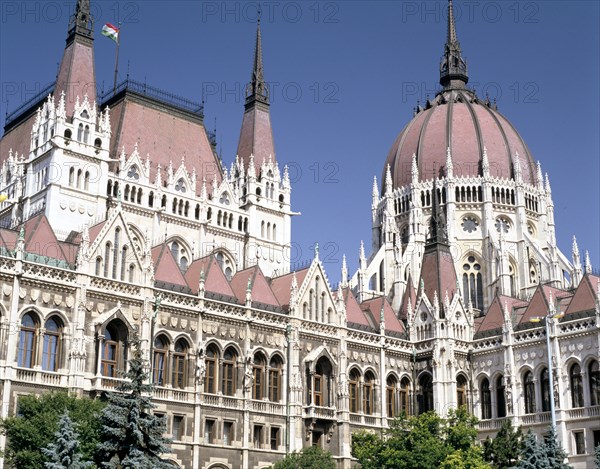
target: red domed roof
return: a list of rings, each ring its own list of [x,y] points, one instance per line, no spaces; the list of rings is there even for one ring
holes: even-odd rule
[[[519,156],[523,183],[536,184],[536,165],[524,141],[508,120],[503,116],[488,102],[482,102],[471,90],[451,88],[441,91],[432,102],[428,101],[425,109],[421,109],[397,137],[388,155],[384,169],[384,182],[386,167],[390,166],[394,189],[411,183],[412,158],[415,153],[419,172],[419,180],[425,180],[446,175],[446,156],[448,146],[451,151],[454,176],[461,176],[465,177],[482,175],[482,158],[485,147],[487,153],[490,177],[514,178],[513,160],[516,152]]]

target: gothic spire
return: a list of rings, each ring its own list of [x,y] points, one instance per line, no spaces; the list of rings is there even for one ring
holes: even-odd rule
[[[251,75],[251,79],[246,88],[246,108],[252,105],[257,101],[268,106],[269,102],[269,95],[267,87],[264,80],[264,73],[262,55],[262,39],[260,25],[260,16],[258,17],[254,57],[253,67]]]
[[[93,18],[90,12],[90,0],[77,0],[74,13],[71,17],[69,23],[69,27],[67,39],[67,45],[74,41],[77,36],[90,40],[93,40]]]
[[[452,0],[448,0],[448,15],[447,38],[440,66],[440,84],[445,88],[464,88],[468,81],[467,67],[466,60],[462,59],[460,44],[457,38]]]

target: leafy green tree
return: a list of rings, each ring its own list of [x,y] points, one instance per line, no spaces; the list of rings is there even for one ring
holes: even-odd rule
[[[6,448],[4,454],[6,467],[24,469],[40,469],[48,459],[41,451],[54,440],[54,434],[59,428],[59,418],[65,411],[69,412],[70,417],[77,427],[81,443],[80,448],[83,460],[91,460],[99,440],[100,425],[97,416],[104,406],[101,401],[71,396],[64,392],[57,393],[47,393],[40,396],[26,395],[19,397],[17,416],[8,418],[2,421],[0,425],[7,438]]]
[[[595,463],[596,469],[600,469],[600,445],[597,445],[595,448]]]
[[[50,443],[47,447],[42,449],[42,453],[51,461],[45,463],[45,469],[84,469],[92,467],[93,463],[82,461],[79,449],[79,437],[72,421],[69,416],[68,412],[65,410],[61,416],[59,422],[59,428],[55,434],[54,442]]]
[[[110,469],[172,469],[172,465],[162,460],[160,455],[169,451],[170,440],[162,436],[166,430],[165,418],[154,415],[152,411],[155,407],[150,400],[154,385],[148,384],[149,375],[145,370],[145,361],[142,357],[139,338],[134,337],[132,341],[133,349],[133,355],[129,362],[129,369],[125,375],[126,380],[116,388],[116,392],[107,394],[108,404],[103,410],[100,417],[101,425],[101,443],[97,445],[96,461],[100,467]]]
[[[483,459],[481,451],[475,444],[477,433],[476,427],[477,419],[462,408],[455,411],[450,411],[447,419],[443,419],[433,411],[412,417],[404,415],[393,421],[384,438],[364,431],[353,434],[352,453],[364,469],[437,469],[442,467],[446,469],[486,469],[490,467]]]
[[[276,463],[271,469],[336,469],[336,464],[330,452],[326,452],[319,446],[304,447],[300,452],[290,453],[282,460]]]
[[[503,423],[498,433],[493,439],[487,438],[483,445],[483,451],[484,459],[492,464],[495,469],[509,469],[515,466],[519,460],[519,455],[523,448],[523,433],[520,427],[515,430],[511,421],[507,419]]]

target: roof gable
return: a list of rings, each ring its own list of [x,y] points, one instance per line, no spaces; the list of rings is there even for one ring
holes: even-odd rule
[[[600,278],[587,273],[583,278],[575,292],[570,303],[566,309],[565,314],[566,315],[595,309],[598,299],[597,294],[598,282],[600,282]],[[593,279],[596,282],[592,283]]]
[[[154,247],[151,252],[155,270],[154,277],[156,281],[188,287],[188,285],[180,269],[167,244],[165,243]]]
[[[230,283],[231,287],[239,301],[244,303],[248,286],[248,281],[250,280],[252,302],[255,302],[273,306],[280,306],[278,301],[262,272],[259,266],[254,266],[242,271],[237,272],[232,279]]]
[[[200,259],[193,261],[188,268],[185,274],[185,278],[193,293],[197,295],[198,291],[201,273],[204,272],[204,276],[205,290],[214,293],[227,296],[232,298],[236,297],[226,277],[213,254]]]

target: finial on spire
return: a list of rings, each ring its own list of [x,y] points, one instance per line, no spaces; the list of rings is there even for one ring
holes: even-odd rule
[[[268,106],[269,104],[269,94],[268,89],[264,80],[264,74],[262,54],[262,39],[260,25],[260,6],[259,8],[257,22],[257,27],[254,58],[253,67],[251,75],[251,80],[246,87],[246,107],[258,102]]]
[[[585,253],[585,271],[587,274],[591,274],[592,272],[592,266],[590,256],[588,250],[586,250]]]
[[[464,88],[468,81],[467,66],[466,61],[462,58],[461,53],[460,44],[457,38],[452,0],[449,0],[448,5],[447,39],[440,65],[440,84],[445,88]]]
[[[93,37],[94,20],[90,12],[90,0],[78,0],[73,14],[70,19],[67,40],[67,44],[71,43],[75,38],[78,35],[91,40]]]

